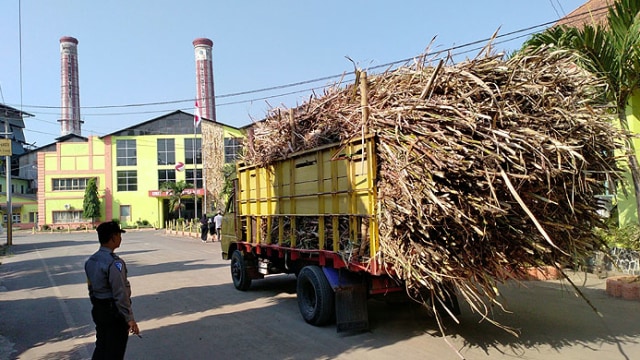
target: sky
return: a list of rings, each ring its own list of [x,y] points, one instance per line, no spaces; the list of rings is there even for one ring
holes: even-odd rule
[[[83,136],[103,135],[138,124],[177,110],[193,113],[196,93],[196,79],[193,40],[202,37],[213,40],[213,63],[217,121],[240,128],[264,118],[271,107],[291,108],[303,103],[314,92],[320,95],[324,87],[334,84],[345,74],[344,81],[351,82],[354,66],[373,74],[382,72],[391,64],[397,66],[426,52],[431,54],[455,47],[456,61],[474,57],[497,30],[499,36],[494,44],[495,51],[513,52],[534,32],[540,32],[587,1],[585,0],[461,0],[438,1],[416,0],[330,0],[316,1],[272,0],[268,1],[162,0],[122,0],[100,1],[72,0],[0,0],[0,102],[35,115],[24,120],[26,141],[37,148],[52,143],[60,134],[60,37],[71,36],[78,39],[79,84]]]

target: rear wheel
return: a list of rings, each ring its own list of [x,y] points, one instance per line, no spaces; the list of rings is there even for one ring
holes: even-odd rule
[[[334,293],[324,273],[320,267],[316,266],[307,266],[302,269],[298,275],[297,284],[297,298],[300,311],[302,316],[307,323],[317,326],[325,325],[335,320],[335,302]]]
[[[232,255],[231,262],[231,273],[233,281],[235,288],[239,290],[244,291],[248,290],[251,284],[252,279],[248,276],[247,269],[247,261],[245,257],[241,251],[235,250]]]

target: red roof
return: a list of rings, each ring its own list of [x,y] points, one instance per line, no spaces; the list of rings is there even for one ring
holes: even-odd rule
[[[554,24],[554,26],[562,25],[566,25],[574,27],[580,27],[587,25],[605,24],[607,20],[608,8],[615,0],[589,0],[585,3]]]

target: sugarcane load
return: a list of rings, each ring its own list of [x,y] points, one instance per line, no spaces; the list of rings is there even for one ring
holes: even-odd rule
[[[621,144],[621,135],[609,122],[609,109],[600,101],[601,82],[575,65],[566,53],[542,50],[528,55],[516,55],[508,59],[498,55],[483,56],[456,64],[419,58],[412,63],[374,76],[357,69],[355,82],[348,85],[336,84],[294,109],[272,109],[265,120],[256,124],[246,146],[247,152],[238,167],[235,195],[229,205],[234,218],[223,224],[223,256],[231,259],[235,287],[246,290],[250,281],[272,273],[296,273],[298,277],[298,300],[304,319],[316,326],[334,319],[349,328],[344,309],[355,307],[356,300],[400,289],[438,313],[441,309],[455,317],[458,296],[465,300],[473,310],[488,317],[489,302],[501,301],[496,285],[512,278],[519,279],[529,267],[548,265],[560,268],[592,253],[603,245],[592,229],[603,226],[595,196],[604,192],[605,176],[616,176],[614,154]],[[322,313],[321,305],[333,308]],[[322,295],[326,287],[333,292]]]

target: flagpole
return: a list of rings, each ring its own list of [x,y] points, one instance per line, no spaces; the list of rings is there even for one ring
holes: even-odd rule
[[[197,99],[195,103],[194,126],[194,140],[192,144],[193,157],[194,161],[194,207],[195,219],[199,221],[198,213],[197,188],[197,159],[196,150],[197,132],[197,128],[201,121],[201,115],[199,105]]]
[[[197,162],[196,145],[197,137],[196,132],[197,128],[198,127],[194,126],[194,140],[192,145],[193,149],[194,163],[194,203],[195,219],[197,220],[199,219],[198,214],[197,188]]]

